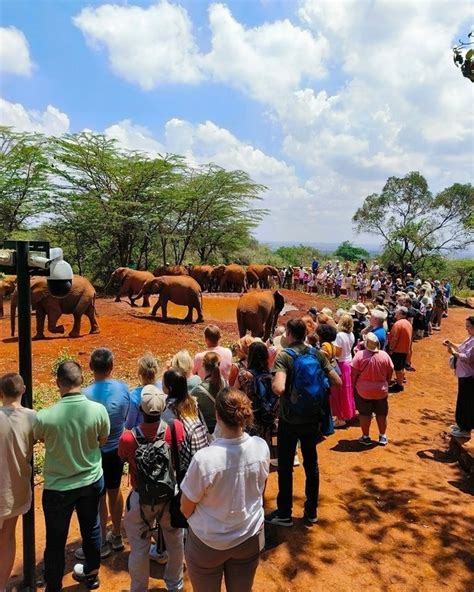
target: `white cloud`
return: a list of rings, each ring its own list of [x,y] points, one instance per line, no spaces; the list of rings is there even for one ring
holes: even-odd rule
[[[137,84],[145,90],[149,90],[163,83],[192,83],[200,81],[199,56],[192,34],[192,24],[185,9],[163,0],[159,3],[146,8],[108,4],[93,8],[84,8],[73,20],[75,24],[83,33],[90,44],[94,47],[105,47],[109,57],[110,64],[114,72],[129,82]]]
[[[29,110],[19,103],[12,103],[0,97],[0,121],[2,125],[13,127],[18,131],[37,132],[47,135],[59,136],[69,131],[70,122],[68,116],[52,105],[48,105],[45,111]]]
[[[104,133],[107,137],[116,139],[125,149],[148,153],[151,155],[164,154],[165,151],[162,145],[154,139],[150,131],[146,127],[135,125],[128,119],[119,122],[105,129]]]
[[[25,76],[29,76],[32,72],[33,68],[33,63],[30,56],[28,41],[22,31],[12,26],[10,27],[0,27],[0,71],[2,72]]]
[[[208,10],[211,35],[211,50],[207,53],[200,53],[192,29],[192,23],[185,8],[162,1],[146,8],[108,4],[95,8],[85,8],[73,20],[93,47],[105,47],[114,73],[148,91],[166,82],[191,83],[206,80],[222,82],[240,90],[262,102],[277,105],[285,101],[285,97],[298,89],[303,79],[319,79],[327,73],[322,63],[329,50],[326,40],[292,24],[289,20],[278,21],[247,29],[233,17],[229,9],[221,4],[211,4]]]
[[[209,9],[209,20],[211,32],[211,50],[203,59],[204,66],[212,78],[239,89],[260,101],[275,106],[285,102],[287,96],[298,89],[304,78],[317,79],[322,78],[326,73],[324,61],[328,53],[328,45],[326,39],[319,35],[314,36],[307,30],[295,26],[288,20],[266,23],[254,28],[247,28],[235,20],[228,8],[221,4],[212,4]]]

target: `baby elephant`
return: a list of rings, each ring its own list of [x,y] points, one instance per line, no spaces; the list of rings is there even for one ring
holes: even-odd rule
[[[143,296],[153,294],[159,294],[159,297],[152,310],[151,314],[155,317],[159,308],[162,307],[162,316],[163,320],[167,320],[167,307],[168,301],[178,305],[187,306],[189,310],[184,322],[192,323],[193,317],[193,309],[197,310],[197,322],[203,322],[202,309],[202,295],[200,286],[197,281],[188,276],[162,276],[146,282],[142,290]]]

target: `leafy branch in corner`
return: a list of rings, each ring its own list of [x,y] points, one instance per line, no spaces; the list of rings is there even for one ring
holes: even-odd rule
[[[463,56],[463,50],[468,47],[474,45],[474,41],[470,41],[464,42],[459,39],[459,44],[453,48],[453,60],[457,68],[460,67],[462,74],[472,82],[474,82],[474,48],[468,49]],[[474,39],[474,33],[472,30],[468,35],[468,39]]]

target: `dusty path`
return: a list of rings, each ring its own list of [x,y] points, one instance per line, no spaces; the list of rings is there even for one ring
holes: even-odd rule
[[[301,521],[304,483],[303,467],[295,468],[295,526],[289,529],[267,528],[267,550],[263,555],[253,589],[257,592],[316,592],[328,590],[339,592],[366,590],[371,592],[428,591],[472,592],[474,588],[474,485],[446,453],[448,446],[446,431],[453,420],[456,382],[448,366],[441,340],[449,338],[456,342],[464,338],[464,320],[468,313],[465,309],[454,309],[446,320],[441,333],[416,344],[413,363],[417,371],[409,374],[405,392],[391,397],[388,434],[391,440],[388,447],[363,448],[355,442],[360,434],[356,426],[341,430],[318,446],[321,474],[320,523],[312,528],[304,527]],[[117,365],[133,375],[136,356],[145,349],[150,349],[164,358],[180,347],[199,348],[203,326],[166,325],[130,316],[128,305],[103,301],[99,304],[101,336],[87,336],[78,340],[54,339],[34,344],[36,382],[50,381],[50,363],[62,347],[86,361],[91,348],[108,344],[117,351]],[[101,570],[102,590],[117,592],[129,588],[126,551],[106,559]],[[16,344],[8,338],[6,319],[0,322],[0,372],[16,366]],[[229,298],[220,308],[225,340],[229,343],[235,339],[236,332],[233,320],[234,298]],[[72,551],[78,544],[77,524],[74,520],[70,534],[68,551],[68,573],[63,581],[66,590],[80,590],[71,577]],[[37,552],[39,569],[44,541],[39,486],[36,493]],[[264,501],[268,509],[273,509],[276,495],[276,474],[271,474]],[[164,590],[161,567],[152,565],[151,590]],[[308,296],[288,294],[288,299],[304,311],[312,300]],[[15,566],[16,575],[21,571],[21,560]],[[188,582],[185,591],[192,590]]]

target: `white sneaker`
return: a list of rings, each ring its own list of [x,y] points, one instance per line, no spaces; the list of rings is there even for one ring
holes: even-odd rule
[[[168,554],[166,550],[162,551],[158,550],[156,544],[151,544],[153,545],[150,545],[149,555],[150,559],[161,565],[165,565],[168,561]]]

